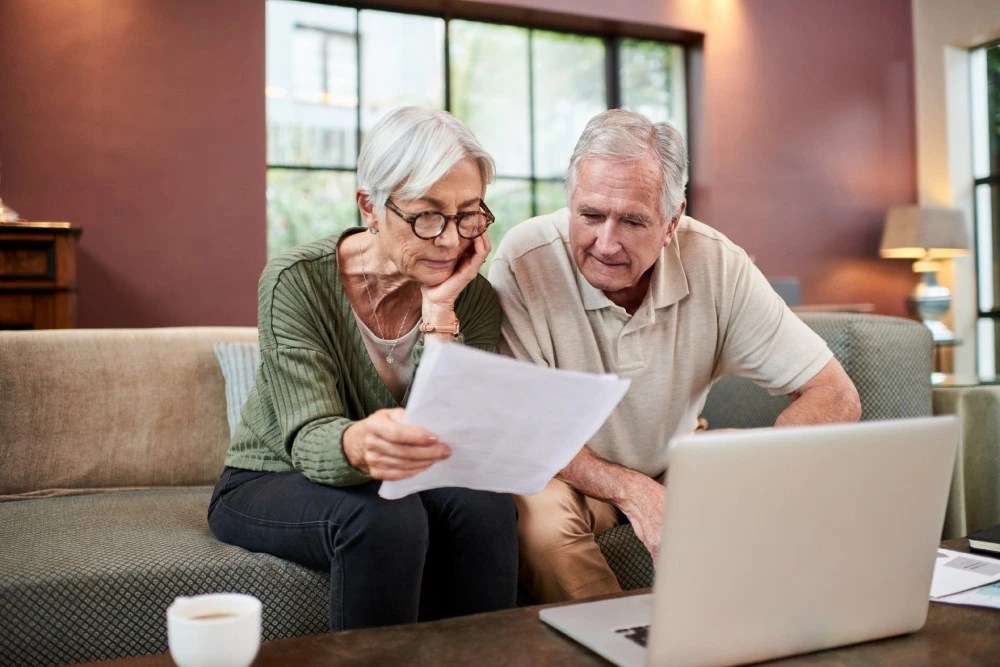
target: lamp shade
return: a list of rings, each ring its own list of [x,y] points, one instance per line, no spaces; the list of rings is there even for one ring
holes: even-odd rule
[[[962,211],[954,209],[920,207],[915,205],[892,206],[887,214],[880,247],[880,256],[888,258],[925,258],[929,259],[954,257],[968,254],[970,246]]]

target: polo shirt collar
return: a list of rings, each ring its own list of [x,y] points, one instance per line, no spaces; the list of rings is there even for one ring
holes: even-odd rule
[[[688,284],[680,254],[678,234],[675,234],[669,245],[662,249],[659,257],[654,265],[650,285],[652,305],[654,309],[671,306],[689,294]],[[596,310],[616,306],[601,290],[591,285],[577,267],[576,278],[585,310]]]

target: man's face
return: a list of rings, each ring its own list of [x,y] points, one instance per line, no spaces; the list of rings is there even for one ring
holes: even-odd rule
[[[667,221],[660,211],[661,180],[657,165],[649,159],[613,161],[590,158],[580,163],[574,191],[570,199],[570,240],[574,258],[583,275],[592,286],[603,291],[612,301],[629,309],[622,301],[641,303],[649,284],[650,269],[658,258],[662,247],[670,242],[680,216],[680,211]]]

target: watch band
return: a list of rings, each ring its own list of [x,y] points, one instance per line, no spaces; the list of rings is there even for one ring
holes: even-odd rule
[[[453,325],[437,325],[426,322],[421,322],[419,326],[419,331],[426,333],[446,333],[455,337],[459,336],[460,324],[456,318]]]

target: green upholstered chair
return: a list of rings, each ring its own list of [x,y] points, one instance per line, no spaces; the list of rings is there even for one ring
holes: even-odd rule
[[[852,313],[811,312],[800,314],[801,319],[823,337],[858,389],[862,407],[862,420],[880,420],[932,415],[931,371],[933,344],[929,330],[917,321],[877,315]],[[749,428],[770,426],[788,403],[787,397],[773,396],[746,379],[728,376],[719,380],[710,391],[702,413],[711,428]],[[616,527],[598,536],[597,541],[624,590],[652,586],[653,565],[649,555],[628,524]]]

